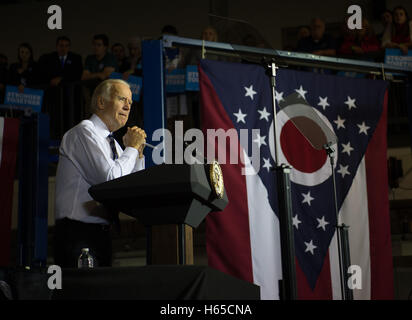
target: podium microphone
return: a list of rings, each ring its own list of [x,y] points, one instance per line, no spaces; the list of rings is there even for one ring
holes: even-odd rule
[[[157,149],[157,146],[155,146],[146,142],[145,141],[144,145],[153,149]]]

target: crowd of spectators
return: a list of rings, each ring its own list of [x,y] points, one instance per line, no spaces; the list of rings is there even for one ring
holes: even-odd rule
[[[324,56],[351,56],[356,58],[373,59],[378,56],[382,58],[384,49],[389,48],[396,48],[401,50],[403,54],[408,54],[408,49],[412,48],[412,23],[405,8],[398,6],[391,11],[387,10],[381,14],[381,21],[383,32],[379,34],[375,33],[368,19],[363,16],[362,23],[362,29],[352,29],[348,27],[347,18],[342,25],[340,37],[334,37],[327,33],[325,23],[322,19],[318,18],[312,19],[310,26],[302,26],[298,28],[298,42],[294,50],[298,52],[309,53]]]
[[[88,55],[83,62],[81,56],[71,51],[71,39],[65,36],[58,37],[56,41],[56,50],[50,53],[44,54],[36,61],[33,56],[33,50],[29,43],[20,44],[17,51],[17,61],[10,64],[7,57],[0,53],[0,94],[4,93],[4,89],[7,84],[17,86],[21,92],[26,87],[37,87],[42,86],[55,87],[67,82],[86,81],[92,80],[100,81],[108,78],[113,71],[120,72],[126,81],[130,75],[142,75],[141,50],[141,37],[131,37],[126,45],[116,42],[110,48],[108,37],[104,34],[96,34],[92,40],[92,54]],[[387,10],[382,13],[382,32],[376,35],[368,19],[363,18],[361,30],[350,30],[345,19],[340,37],[333,37],[327,32],[325,22],[320,18],[314,18],[309,26],[299,26],[297,37],[298,41],[296,47],[287,49],[299,52],[310,53],[323,56],[362,56],[367,58],[375,53],[381,52],[386,48],[399,48],[405,55],[412,46],[412,23],[405,8],[398,6],[391,11]],[[181,51],[177,48],[171,48],[166,53],[166,65],[169,70],[177,67],[185,60]],[[207,26],[200,34],[200,38],[207,41],[219,41],[218,32],[213,26]],[[177,35],[177,29],[171,25],[165,25],[160,33]],[[189,59],[191,63],[201,58],[199,53]],[[250,45],[250,39],[245,35],[245,45]]]

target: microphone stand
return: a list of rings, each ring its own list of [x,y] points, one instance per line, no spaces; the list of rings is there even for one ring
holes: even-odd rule
[[[330,160],[331,168],[332,172],[333,192],[334,206],[336,218],[336,226],[337,242],[339,262],[339,269],[341,289],[342,300],[353,300],[353,291],[346,285],[348,281],[348,273],[346,272],[351,264],[350,260],[349,239],[348,230],[349,226],[346,226],[344,223],[340,224],[339,221],[339,213],[337,201],[337,197],[335,171],[335,167],[334,154],[333,156],[334,151],[331,147],[332,143],[330,142],[323,146]]]
[[[296,270],[295,259],[295,254],[294,235],[292,219],[292,202],[290,176],[291,167],[285,164],[280,164],[278,152],[279,148],[276,137],[277,118],[276,107],[276,76],[278,68],[273,58],[269,61],[263,58],[263,64],[270,79],[272,92],[273,108],[274,135],[275,165],[274,171],[276,171],[276,182],[278,198],[278,213],[280,230],[282,269],[282,280],[279,280],[279,295],[281,300],[297,300]]]

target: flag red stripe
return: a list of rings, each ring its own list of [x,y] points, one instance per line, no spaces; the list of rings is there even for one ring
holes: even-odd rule
[[[248,212],[247,191],[245,177],[240,174],[241,166],[238,160],[239,165],[221,165],[227,194],[229,201],[228,205],[223,212],[210,213],[206,219],[206,243],[209,266],[217,269],[247,281],[253,282],[253,276]],[[210,80],[200,67],[199,70],[199,81],[202,106],[202,125],[205,135],[207,129],[215,129],[220,128],[224,130],[233,129],[233,124],[224,109],[217,94],[214,89]],[[238,142],[238,156],[241,150]]]
[[[387,107],[388,93],[386,92],[383,104],[383,110],[381,119],[369,144],[365,155],[366,167],[369,221],[370,247],[371,271],[371,299],[393,299],[394,295],[392,254],[389,209],[388,191],[387,162],[386,153],[381,150],[387,150],[386,130],[387,118]]]
[[[330,265],[329,256],[329,250],[327,254],[326,254],[323,266],[316,283],[315,289],[312,291],[311,287],[310,287],[306,277],[299,265],[298,261],[296,259],[296,274],[298,294],[298,300],[331,300],[333,299],[331,279]]]
[[[0,217],[0,266],[8,266],[10,258],[11,228],[12,202],[13,196],[13,189],[15,173],[16,159],[18,142],[19,128],[19,119],[5,119],[4,124],[3,136],[2,153],[0,168]]]

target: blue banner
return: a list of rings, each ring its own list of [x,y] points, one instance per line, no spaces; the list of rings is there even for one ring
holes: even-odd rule
[[[132,93],[132,97],[133,101],[139,102],[140,100],[141,93],[142,87],[142,77],[141,77],[130,75],[127,80],[125,80],[130,86]],[[123,79],[123,75],[118,72],[114,72],[110,74],[109,78],[112,79]]]
[[[29,107],[35,112],[41,113],[42,102],[44,93],[43,90],[32,89],[28,88],[24,88],[23,93],[19,92],[18,87],[16,86],[6,86],[6,90],[5,94],[4,103],[6,105],[11,105],[23,107]]]
[[[390,65],[412,69],[412,50],[409,50],[407,55],[403,54],[400,49],[386,49],[385,54],[385,63]]]
[[[184,69],[175,69],[170,72],[166,74],[166,92],[169,93],[181,93],[185,92],[185,80],[186,70]]]
[[[199,91],[199,78],[198,67],[195,65],[188,65],[186,68],[186,77],[185,86],[187,91]]]

